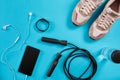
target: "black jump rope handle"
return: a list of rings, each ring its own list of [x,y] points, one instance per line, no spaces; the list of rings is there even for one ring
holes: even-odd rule
[[[61,54],[57,54],[56,58],[55,59],[52,63],[47,73],[47,76],[50,77],[58,63],[59,59],[61,58]]]
[[[62,45],[67,46],[67,41],[65,40],[61,40],[50,38],[44,37],[43,36],[41,40],[45,42],[57,44],[61,44]],[[52,74],[54,70],[58,63],[58,62],[62,55],[61,54],[57,54],[56,58],[55,59],[52,63],[47,73],[47,75],[49,78]]]
[[[66,46],[67,45],[67,41],[65,40],[59,40],[51,38],[43,37],[42,37],[41,41],[42,39],[42,41],[51,43],[60,44]]]

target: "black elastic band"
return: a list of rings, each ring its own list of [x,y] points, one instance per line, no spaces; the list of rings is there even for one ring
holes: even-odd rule
[[[39,19],[36,23],[36,27],[38,31],[43,32],[47,31],[50,25],[49,21],[43,18]],[[45,27],[47,28],[43,29],[41,27],[40,28],[38,24],[39,22],[42,22],[48,25]]]

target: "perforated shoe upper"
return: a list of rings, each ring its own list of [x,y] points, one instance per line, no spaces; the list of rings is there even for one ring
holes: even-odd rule
[[[112,3],[116,0],[110,0],[107,4],[104,10],[103,11],[97,19],[92,25],[89,32],[89,36],[94,39],[99,39],[103,37],[106,33],[109,33],[107,32],[111,29],[110,28],[115,21],[120,18],[120,11],[120,7],[118,8],[119,10],[118,12],[115,11],[109,6],[112,5]],[[120,3],[118,3],[119,5],[120,6]]]
[[[97,8],[103,1],[104,0],[80,0],[80,1],[76,6],[73,12],[72,18],[72,22],[77,25],[81,25],[85,23],[87,20],[88,22],[88,20],[92,15],[93,13]]]

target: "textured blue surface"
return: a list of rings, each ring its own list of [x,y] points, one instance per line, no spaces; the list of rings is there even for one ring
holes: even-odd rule
[[[57,52],[61,51],[65,47],[44,43],[40,41],[41,36],[53,37],[55,38],[68,40],[70,42],[76,44],[80,47],[88,49],[96,59],[97,61],[97,54],[99,54],[101,49],[106,46],[112,48],[120,49],[119,42],[120,44],[120,39],[119,35],[120,31],[120,21],[115,22],[112,27],[110,32],[103,38],[99,40],[95,41],[89,38],[88,34],[89,28],[90,26],[100,13],[105,5],[105,1],[98,9],[92,17],[87,23],[80,27],[77,27],[72,24],[71,19],[72,11],[75,6],[79,0],[0,0],[0,28],[6,24],[11,24],[17,27],[21,33],[21,37],[19,43],[10,50],[12,51],[16,50],[24,40],[26,36],[26,32],[28,28],[27,23],[28,14],[31,10],[32,13],[33,11],[34,17],[32,20],[32,22],[30,30],[31,30],[29,39],[27,40],[27,44],[23,46],[20,50],[11,53],[7,53],[9,54],[7,58],[8,58],[10,64],[12,65],[16,72],[17,80],[23,80],[25,76],[25,75],[19,73],[18,71],[19,65],[23,55],[24,51],[26,45],[30,45],[37,48],[41,50],[39,57],[32,76],[27,79],[28,80],[68,80],[64,73],[62,68],[65,55],[62,57],[52,76],[53,77],[48,78],[46,77],[46,73]],[[115,64],[109,61],[105,62],[107,63],[100,63],[96,74],[92,80],[120,80],[120,66],[119,64]],[[11,44],[17,35],[15,31],[13,30],[9,30],[6,32],[0,29],[0,55],[2,54],[1,53],[5,48]],[[46,32],[42,33],[35,30],[34,25],[34,24],[38,19],[43,17],[49,20],[51,24],[50,29]],[[0,62],[0,80],[13,80],[13,76],[8,67]],[[85,65],[80,64],[79,61],[76,61],[74,67],[73,65],[72,73],[76,73],[78,66],[82,68],[83,66],[83,69]]]

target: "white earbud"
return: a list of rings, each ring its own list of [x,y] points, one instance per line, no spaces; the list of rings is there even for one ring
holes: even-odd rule
[[[3,30],[7,30],[8,27],[10,27],[14,29],[16,32],[17,30],[18,36],[14,42],[16,44],[17,43],[19,39],[21,34],[20,33],[16,28],[17,27],[12,26],[11,24],[8,24],[2,27]]]
[[[32,12],[29,12],[29,16],[32,16],[33,15]]]
[[[4,30],[7,30],[8,27],[12,25],[9,24],[4,26],[3,27],[2,29]]]
[[[33,14],[32,12],[29,12],[28,17],[28,24],[30,28],[30,25]]]
[[[29,19],[29,23],[30,23],[33,13],[31,12],[30,11],[28,15]]]

